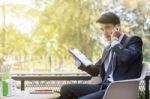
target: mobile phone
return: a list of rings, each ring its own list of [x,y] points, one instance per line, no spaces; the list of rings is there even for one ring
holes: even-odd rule
[[[115,30],[120,31],[120,29],[117,25],[116,27],[115,25],[114,30],[117,29]],[[113,31],[109,33],[111,34],[109,35],[112,35]]]

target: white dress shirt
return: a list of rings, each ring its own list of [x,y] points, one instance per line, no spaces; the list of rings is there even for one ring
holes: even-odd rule
[[[108,58],[107,57],[104,63],[105,72],[107,72],[108,66],[112,58],[112,51],[110,51],[109,55],[108,55]],[[121,41],[123,39],[124,33],[121,33],[121,36],[119,37],[119,40],[114,40],[111,42],[111,47],[114,47],[116,44],[119,44]],[[109,80],[111,82],[115,81],[113,80],[113,71],[110,73],[109,78],[107,80]],[[114,54],[115,54],[115,53]],[[112,67],[113,68],[113,67]],[[113,70],[114,70],[114,69]]]

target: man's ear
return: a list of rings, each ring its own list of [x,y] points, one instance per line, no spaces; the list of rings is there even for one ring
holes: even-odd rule
[[[120,24],[116,24],[115,27],[118,31],[121,31],[121,25]]]

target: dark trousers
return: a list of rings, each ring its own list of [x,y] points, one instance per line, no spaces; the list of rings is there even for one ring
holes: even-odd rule
[[[59,99],[102,99],[106,89],[108,87],[109,83],[104,83],[106,84],[70,84],[62,86],[61,89],[60,93],[61,95]]]

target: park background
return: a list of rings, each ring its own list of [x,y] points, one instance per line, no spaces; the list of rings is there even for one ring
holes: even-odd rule
[[[120,16],[122,28],[124,32],[128,35],[136,35],[140,36],[143,40],[143,47],[144,61],[150,62],[150,4],[150,0],[131,0],[133,1],[125,0],[0,0],[0,66],[11,66],[11,72],[16,73],[24,72],[29,73],[43,72],[44,73],[59,73],[57,72],[66,73],[78,73],[83,72],[76,68],[74,64],[75,60],[68,51],[68,48],[77,48],[87,56],[94,64],[101,56],[106,43],[103,38],[102,34],[100,33],[98,25],[96,21],[102,12],[107,11],[111,11],[115,13]]]

